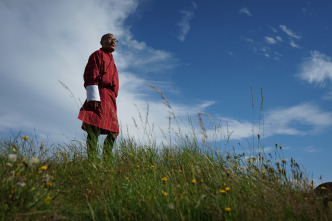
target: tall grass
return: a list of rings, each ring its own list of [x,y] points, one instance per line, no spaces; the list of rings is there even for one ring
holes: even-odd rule
[[[33,138],[20,135],[12,139],[0,138],[0,220],[7,220],[332,220],[332,209],[324,206],[320,199],[314,195],[312,184],[293,158],[289,161],[284,160],[282,147],[276,143],[273,153],[264,153],[264,145],[254,151],[251,147],[249,152],[218,152],[206,138],[206,130],[200,113],[199,121],[202,140],[198,140],[194,127],[192,135],[178,133],[178,137],[172,140],[171,145],[158,146],[151,140],[151,145],[139,143],[129,137],[119,139],[108,162],[100,159],[87,160],[85,141],[77,141],[66,144],[50,146]],[[262,145],[262,139],[259,134],[255,139],[257,144]]]

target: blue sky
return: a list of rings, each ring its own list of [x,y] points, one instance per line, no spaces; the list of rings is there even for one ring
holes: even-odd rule
[[[18,1],[0,0],[1,53],[0,88],[0,135],[10,137],[20,131],[30,136],[36,132],[40,138],[67,142],[74,139],[84,140],[77,115],[80,104],[85,98],[82,75],[89,55],[100,47],[99,38],[110,31],[119,39],[118,49],[114,54],[120,77],[120,88],[118,100],[118,113],[123,133],[145,141],[152,137],[159,141],[163,139],[163,132],[167,131],[169,112],[158,93],[145,84],[151,83],[160,89],[168,99],[176,116],[184,120],[191,116],[198,132],[197,112],[206,112],[221,124],[216,137],[210,127],[214,123],[204,116],[209,139],[224,142],[228,131],[232,132],[230,140],[240,152],[237,143],[252,144],[252,136],[263,135],[266,151],[271,151],[276,142],[283,146],[286,159],[294,158],[318,181],[321,174],[324,181],[332,181],[332,145],[332,50],[329,46],[332,38],[332,3],[324,0],[312,1],[244,1],[224,0],[220,1],[154,0],[126,0]],[[191,133],[190,127],[180,123],[179,127],[183,133]],[[147,110],[148,114],[148,136],[143,134]],[[59,80],[67,85],[75,97],[60,85]],[[261,98],[261,87],[263,91],[263,110],[260,112]],[[251,86],[253,91],[254,109],[252,103]],[[141,122],[137,107],[143,117]]]

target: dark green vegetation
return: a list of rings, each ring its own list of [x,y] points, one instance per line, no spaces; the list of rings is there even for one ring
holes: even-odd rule
[[[288,161],[282,159],[282,148],[276,144],[275,150],[266,155],[263,150],[248,154],[218,153],[211,150],[203,151],[195,140],[184,139],[177,145],[167,148],[158,148],[140,145],[129,139],[119,140],[111,158],[107,163],[100,160],[87,161],[85,157],[85,146],[78,142],[51,148],[28,137],[18,137],[11,140],[4,138],[0,140],[0,220],[7,220],[332,220],[332,209],[325,206],[313,193],[313,187],[294,160]]]

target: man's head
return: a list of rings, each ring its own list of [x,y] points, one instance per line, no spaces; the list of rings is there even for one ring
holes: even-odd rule
[[[117,45],[117,41],[113,34],[108,33],[108,34],[103,35],[101,39],[100,44],[101,44],[103,49],[107,49],[106,50],[111,52],[115,51]]]

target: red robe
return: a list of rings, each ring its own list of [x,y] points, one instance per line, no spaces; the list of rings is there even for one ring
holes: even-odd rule
[[[118,94],[119,86],[119,82],[117,69],[114,62],[113,55],[101,48],[90,55],[88,62],[85,68],[84,75],[84,87],[92,85],[98,85],[99,92],[100,98],[102,104],[102,108],[99,107],[96,111],[91,110],[87,104],[87,99],[85,102],[79,112],[78,119],[83,120],[82,129],[86,130],[86,124],[92,125],[97,127],[101,129],[101,134],[106,134],[110,131],[114,132],[119,133],[119,127],[118,123],[117,114],[116,98]]]

